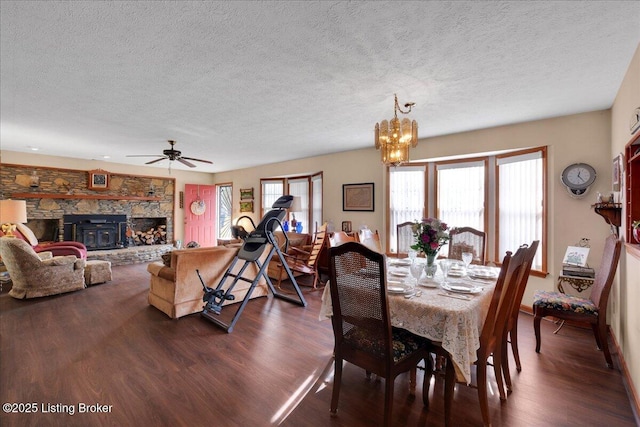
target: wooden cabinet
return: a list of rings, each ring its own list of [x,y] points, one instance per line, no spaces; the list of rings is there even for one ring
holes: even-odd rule
[[[640,246],[635,240],[633,236],[633,231],[631,227],[632,222],[640,220],[640,132],[639,130],[626,146],[624,156],[626,164],[625,169],[625,211],[626,228],[625,233],[626,242]]]

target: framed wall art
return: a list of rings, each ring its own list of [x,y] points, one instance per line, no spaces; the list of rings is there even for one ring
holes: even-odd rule
[[[254,199],[254,195],[253,188],[249,188],[245,189],[240,189],[240,199],[243,200],[252,200]]]
[[[240,212],[249,212],[253,213],[254,210],[253,205],[253,201],[241,201],[240,204]]]
[[[91,190],[107,190],[109,186],[109,175],[106,171],[98,169],[100,170],[94,170],[88,171],[88,188]]]
[[[623,158],[622,160],[623,155],[621,153],[613,159],[612,170],[612,191],[616,192],[621,191],[621,183],[623,172]]]
[[[343,211],[374,211],[374,183],[360,183],[358,184],[343,184]]]

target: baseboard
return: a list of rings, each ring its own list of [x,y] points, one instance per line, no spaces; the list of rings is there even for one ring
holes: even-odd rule
[[[621,371],[623,375],[623,382],[629,398],[634,415],[635,420],[637,425],[640,426],[640,401],[638,393],[631,378],[628,368],[617,339],[610,327],[609,332],[612,338],[613,343],[617,353]]]

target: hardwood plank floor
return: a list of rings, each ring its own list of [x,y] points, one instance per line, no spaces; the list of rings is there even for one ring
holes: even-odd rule
[[[4,293],[0,295],[0,402],[5,403],[34,403],[38,413],[0,413],[1,426],[296,426],[378,426],[382,421],[384,382],[367,381],[362,370],[346,363],[337,418],[329,417],[333,338],[330,321],[318,321],[321,292],[303,288],[309,306],[305,308],[270,297],[250,301],[231,335],[196,314],[173,321],[147,303],[148,275],[145,264],[113,267],[114,281],[69,294],[19,302]],[[520,350],[524,371],[513,375],[514,391],[503,404],[495,392],[489,396],[493,426],[636,426],[619,369],[606,369],[602,353],[596,350],[591,330],[568,327],[553,336],[554,323],[542,322],[542,354],[536,354],[531,315],[520,314]],[[404,376],[397,378],[393,417],[397,426],[443,426],[443,379],[437,378],[431,389],[431,410],[423,410],[420,386],[414,399],[407,394],[408,379]],[[459,426],[482,425],[476,389],[457,385],[454,404],[454,423]],[[223,308],[222,317],[235,314],[235,306]],[[418,384],[422,384],[422,371],[418,372]],[[107,412],[85,412],[100,409]]]

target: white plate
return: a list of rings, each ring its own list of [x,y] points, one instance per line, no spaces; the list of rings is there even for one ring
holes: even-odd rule
[[[411,261],[409,260],[396,260],[398,261],[393,261],[389,264],[392,266],[398,266],[405,267],[411,265]]]
[[[439,286],[439,284],[432,279],[424,279],[419,282],[419,285],[424,287],[431,288],[435,288]]]
[[[391,271],[388,273],[390,276],[403,277],[407,277],[408,275],[408,273],[407,272],[399,271]]]
[[[464,270],[450,270],[448,273],[449,276],[458,277],[462,277],[464,274]]]
[[[476,294],[482,291],[482,287],[470,286],[462,284],[442,284],[441,287],[445,290],[450,292],[459,293]]]
[[[388,283],[387,288],[388,293],[395,294],[401,294],[407,292],[408,288],[406,286],[402,285],[393,284],[389,284]]]
[[[497,273],[491,270],[485,269],[481,269],[475,268],[477,269],[469,270],[468,274],[471,277],[483,279],[493,279],[497,278]]]

